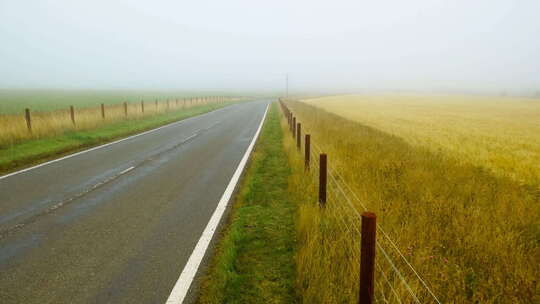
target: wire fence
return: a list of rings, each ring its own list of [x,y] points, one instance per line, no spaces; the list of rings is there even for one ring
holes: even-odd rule
[[[360,197],[346,181],[342,174],[329,162],[324,162],[323,166],[327,171],[322,173],[320,161],[322,155],[326,155],[314,135],[306,124],[301,123],[284,101],[280,99],[280,105],[284,116],[288,123],[291,133],[295,140],[299,156],[304,155],[306,169],[304,176],[311,183],[321,183],[321,174],[327,176],[322,186],[326,189],[324,210],[324,216],[334,221],[342,234],[349,238],[349,242],[344,242],[342,250],[346,250],[351,269],[358,269],[354,264],[361,260],[361,249],[360,242],[362,234],[362,213],[369,211],[368,204],[361,200]],[[403,253],[398,244],[378,223],[376,226],[377,238],[375,247],[374,288],[372,300],[376,303],[441,303],[429,284]],[[364,303],[361,295],[359,295],[358,303]],[[361,290],[362,286],[356,286]],[[359,285],[361,281],[359,277]]]
[[[202,106],[208,106],[222,104],[227,102],[240,100],[240,97],[208,96],[197,96],[199,97],[158,99],[152,100],[129,101],[113,104],[106,104],[102,103],[87,107],[77,107],[71,104],[65,108],[48,111],[37,111],[27,108],[20,114],[0,114],[0,147],[16,144],[26,140],[40,138],[57,135],[67,131],[91,129],[122,120],[143,118],[155,115],[194,108]]]

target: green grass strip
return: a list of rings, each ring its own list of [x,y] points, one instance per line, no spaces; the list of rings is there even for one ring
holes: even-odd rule
[[[294,286],[295,274],[294,256],[295,246],[295,227],[296,205],[289,200],[287,186],[290,169],[286,155],[283,149],[283,137],[276,104],[272,104],[270,111],[238,194],[231,213],[228,226],[219,242],[209,270],[201,284],[201,292],[198,303],[295,303],[296,299]]]
[[[222,107],[231,103],[224,104],[204,105],[186,109],[179,110],[138,119],[132,119],[110,123],[98,128],[88,130],[70,131],[57,136],[30,140],[26,141],[1,149],[0,150],[0,174],[6,173],[10,171],[61,156],[70,153],[125,137],[161,126],[169,123],[205,113]]]

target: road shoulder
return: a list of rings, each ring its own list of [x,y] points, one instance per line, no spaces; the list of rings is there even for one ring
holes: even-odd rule
[[[295,230],[294,221],[297,207],[288,199],[287,186],[290,169],[282,143],[283,137],[276,105],[273,103],[259,140],[233,206],[226,226],[217,243],[214,256],[210,260],[210,266],[201,283],[197,303],[292,303],[296,301],[294,287],[295,269],[294,262],[295,240]]]

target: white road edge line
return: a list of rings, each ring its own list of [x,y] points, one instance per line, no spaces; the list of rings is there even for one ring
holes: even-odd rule
[[[170,123],[166,125],[140,133],[108,143],[85,150],[75,153],[56,159],[43,163],[27,168],[14,172],[1,176],[0,175],[0,180],[22,173],[44,166],[60,161],[79,155],[99,149],[112,145],[141,136],[147,134],[178,124],[184,123],[189,120],[197,118],[209,114],[214,113],[226,108],[228,107],[223,107],[210,112],[208,112],[178,121]]]
[[[201,262],[212,239],[215,231],[225,211],[231,197],[245,167],[261,130],[267,114],[269,106],[268,104],[259,126],[252,140],[231,179],[200,238],[170,294],[165,304],[182,304],[186,296],[199,267]]]

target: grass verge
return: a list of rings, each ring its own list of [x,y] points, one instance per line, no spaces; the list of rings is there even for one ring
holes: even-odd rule
[[[88,130],[83,130],[69,131],[53,137],[42,138],[34,139],[11,145],[0,150],[0,175],[23,167],[28,166],[48,160],[70,153],[125,137],[161,126],[169,123],[205,113],[222,107],[229,104],[218,104],[204,105],[147,117],[139,119],[132,119],[116,122],[92,129]]]
[[[228,225],[219,241],[209,270],[202,282],[198,303],[296,303],[294,284],[295,276],[294,254],[295,250],[295,225],[296,205],[291,202],[287,189],[288,179],[290,172],[288,161],[282,145],[283,139],[278,113],[275,103],[271,108],[244,179],[232,210]]]

